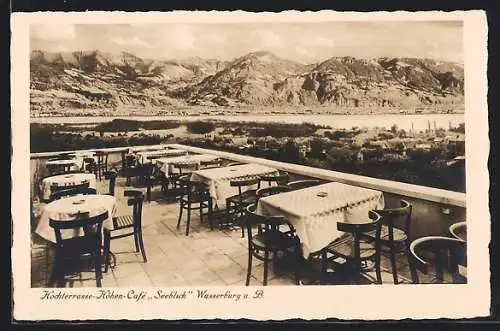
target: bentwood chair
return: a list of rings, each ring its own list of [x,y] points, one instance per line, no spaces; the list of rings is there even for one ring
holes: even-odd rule
[[[104,227],[104,246],[105,268],[105,272],[107,272],[110,261],[110,249],[111,241],[125,237],[134,236],[136,252],[141,252],[144,262],[147,262],[147,258],[142,235],[142,211],[144,196],[141,190],[124,190],[124,196],[128,198],[127,204],[132,207],[132,213],[122,215],[113,218],[113,229],[111,230]]]
[[[288,182],[290,178],[290,175],[286,172],[281,172],[278,174],[261,175],[261,181],[267,182],[270,187],[274,182],[276,185],[280,185],[282,186],[287,185]]]
[[[200,169],[216,168],[221,166],[222,160],[218,159],[220,158],[215,158],[217,159],[202,161],[200,161]]]
[[[64,197],[77,195],[82,194],[96,194],[96,190],[92,188],[89,188],[89,181],[84,181],[84,182],[72,185],[67,185],[63,186],[53,185],[50,188],[51,193],[50,196],[50,201],[56,200],[60,199]]]
[[[109,181],[108,184],[108,192],[106,193],[105,194],[113,196],[115,195],[115,188],[116,184],[117,172],[113,170],[109,171],[105,171],[103,174],[105,179]]]
[[[101,180],[103,173],[107,171],[108,169],[108,153],[101,151],[97,151],[96,150],[95,155],[97,159],[95,167],[96,167],[97,175],[98,179]]]
[[[208,208],[208,218],[211,230],[213,227],[212,212],[213,208],[212,201],[208,188],[205,183],[202,182],[189,180],[188,175],[184,175],[178,178],[182,193],[179,202],[179,215],[177,225],[177,229],[179,229],[182,218],[183,210],[187,209],[186,230],[185,235],[188,236],[190,227],[191,215],[192,210],[199,210],[200,222],[203,223],[203,210]]]
[[[252,259],[255,258],[264,262],[264,274],[263,285],[266,286],[268,279],[268,263],[273,260],[275,273],[276,271],[276,262],[279,252],[283,253],[287,256],[292,257],[290,264],[294,269],[296,283],[298,284],[299,280],[297,267],[300,265],[301,255],[300,242],[293,227],[284,217],[278,216],[268,216],[262,215],[256,212],[256,204],[252,204],[246,207],[245,215],[243,216],[247,234],[248,242],[248,261],[246,283],[247,287],[250,283],[252,264]],[[290,231],[284,233],[276,230],[279,226],[286,225],[290,228]]]
[[[77,214],[74,219],[62,220],[49,219],[49,225],[54,229],[56,238],[55,251],[55,257],[53,265],[53,270],[51,286],[64,287],[66,269],[69,261],[79,262],[80,260],[91,259],[94,264],[96,283],[96,287],[101,287],[102,272],[101,271],[101,255],[102,229],[103,223],[108,217],[108,211],[93,217],[89,217],[88,213],[82,214]],[[83,231],[83,235],[75,237],[67,238],[63,239],[61,232],[65,230]]]
[[[346,234],[338,239],[333,241],[321,251],[323,272],[326,275],[328,265],[333,263],[334,267],[344,270],[348,281],[354,280],[356,283],[360,283],[362,275],[365,271],[370,270],[374,267],[376,272],[377,283],[382,284],[380,264],[380,238],[381,224],[382,217],[375,211],[368,212],[368,219],[362,223],[351,223],[337,222],[337,229]],[[376,231],[375,241],[369,242],[365,240],[365,234],[372,231]]]
[[[321,184],[319,180],[299,180],[297,181],[290,182],[286,185],[292,190],[296,190],[311,187]]]
[[[161,190],[164,196],[168,186],[168,179],[156,166],[151,163],[145,163],[140,166],[140,173],[141,181],[145,184],[147,188],[146,197],[148,202],[152,201],[151,200],[151,192],[153,187],[160,184]]]
[[[406,200],[399,200],[400,208],[385,209],[376,211],[382,218],[382,224],[380,236],[380,241],[381,247],[387,247],[389,250],[394,285],[399,283],[396,261],[396,253],[406,253],[409,260],[409,249],[410,245],[412,205]],[[376,231],[372,231],[366,234],[368,238],[375,240],[376,235]]]
[[[238,194],[226,198],[226,216],[228,219],[229,223],[239,223],[241,227],[242,237],[244,237],[244,224],[240,222],[245,209],[248,205],[256,203],[257,199],[256,191],[260,188],[260,182],[261,182],[259,177],[254,178],[242,178],[238,179],[230,180],[230,187],[238,187]],[[256,189],[250,188],[252,186],[256,186]]]
[[[261,198],[269,196],[287,192],[291,191],[291,190],[288,186],[284,186],[278,185],[276,186],[271,186],[263,188],[258,189],[256,192],[257,200]]]
[[[432,272],[433,276],[429,282],[432,283],[441,283],[445,282],[445,271],[450,274],[452,283],[467,283],[467,277],[460,273],[460,266],[467,268],[466,242],[460,239],[437,236],[429,236],[416,239],[410,245],[410,267],[413,283],[417,284],[421,283],[419,275],[419,271],[427,276]]]
[[[467,241],[467,229],[466,222],[460,222],[452,224],[449,228],[450,234],[455,238],[460,240]]]
[[[172,164],[171,162],[171,170],[169,173],[168,178],[168,182],[171,186],[173,188],[178,188],[183,184],[179,182],[179,178],[184,177],[182,176],[188,175],[194,171],[198,170],[198,165],[199,164],[195,163],[194,163],[173,162]]]

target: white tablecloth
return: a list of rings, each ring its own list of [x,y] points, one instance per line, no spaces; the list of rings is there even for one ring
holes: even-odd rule
[[[81,174],[65,174],[53,176],[48,177],[43,179],[41,185],[42,199],[46,200],[50,199],[51,191],[50,189],[52,185],[62,186],[73,185],[77,185],[82,183],[88,180],[90,188],[96,188],[96,178],[94,174]]]
[[[282,216],[286,217],[295,228],[301,242],[304,255],[307,259],[310,253],[319,251],[335,239],[340,237],[343,233],[337,230],[337,222],[368,222],[368,211],[375,209],[382,209],[385,203],[383,193],[378,191],[349,185],[341,183],[334,182],[307,188],[288,192],[259,199],[257,212],[265,215]],[[317,194],[322,193],[327,195],[322,197]]]
[[[221,209],[226,209],[226,198],[238,194],[238,187],[230,187],[230,181],[236,179],[257,177],[263,175],[276,174],[277,170],[269,167],[256,164],[245,164],[235,166],[215,168],[194,171],[191,175],[191,180],[201,181],[208,185],[210,193],[214,201],[214,207]],[[257,187],[255,185],[250,187],[242,188],[243,190],[254,189]],[[262,187],[268,187],[267,183],[261,182]]]
[[[199,167],[202,161],[212,161],[218,158],[212,155],[206,154],[196,154],[194,155],[189,155],[174,157],[163,158],[159,158],[154,160],[153,161],[159,169],[165,174],[172,173],[173,169],[172,168],[172,163],[182,164],[189,165],[194,164]]]
[[[163,149],[165,150],[149,151],[140,152],[136,153],[136,154],[138,158],[139,162],[144,163],[150,162],[151,160],[147,158],[152,158],[169,157],[187,155],[187,151],[178,149]]]
[[[117,201],[114,196],[106,195],[78,195],[53,201],[45,206],[38,222],[35,232],[39,235],[47,240],[54,242],[56,241],[54,230],[49,226],[49,218],[60,220],[67,219],[72,219],[77,212],[86,213],[84,212],[89,212],[89,217],[97,216],[107,210],[109,214],[108,219],[103,223],[103,227],[110,229],[113,228],[112,218],[117,215]],[[77,233],[73,230],[61,230],[63,239],[82,235],[81,230]],[[85,201],[79,204],[73,204],[80,200],[84,200]]]

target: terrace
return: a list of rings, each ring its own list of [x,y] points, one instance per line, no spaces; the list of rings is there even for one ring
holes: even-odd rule
[[[200,223],[197,210],[193,212],[189,236],[185,235],[185,217],[179,230],[176,226],[179,213],[179,202],[161,191],[159,186],[152,186],[151,201],[145,200],[142,213],[142,230],[148,261],[144,263],[141,253],[135,251],[133,237],[112,241],[111,249],[112,253],[111,266],[108,272],[103,274],[102,287],[142,286],[245,285],[248,256],[248,238],[242,237],[240,227],[215,227],[211,230],[207,221]],[[310,167],[176,144],[164,146],[176,150],[184,150],[191,154],[205,154],[215,156],[223,160],[223,166],[231,162],[251,163],[287,172],[291,175],[290,181],[313,178],[325,183],[336,182],[382,192],[386,207],[396,206],[401,198],[412,204],[412,225],[411,240],[427,236],[450,236],[449,227],[458,222],[465,221],[466,215],[465,194],[426,187],[354,175]],[[39,182],[47,176],[46,161],[58,153],[31,153],[32,240],[31,253],[31,287],[50,287],[54,257],[54,245],[37,234],[35,230],[46,204],[40,201]],[[96,287],[96,281],[92,266],[78,264],[65,278],[65,287]],[[275,271],[272,262],[269,267],[268,285],[295,285],[293,267],[286,262]],[[321,260],[312,257],[300,269],[301,284],[318,284],[321,273]],[[127,183],[126,177],[118,176],[114,195],[117,199],[117,210],[130,208],[124,198],[124,191],[132,188],[147,192],[146,187],[135,182]],[[108,156],[108,168],[122,169],[123,157],[129,152],[129,148],[113,148],[104,150]],[[412,283],[406,254],[399,254],[396,261],[399,283],[404,284]],[[389,254],[382,249],[381,263],[382,283],[393,284]],[[263,262],[254,259],[251,276],[250,285],[262,285],[264,269]],[[108,191],[108,180],[96,179],[97,193]],[[375,279],[375,271],[370,271],[364,277],[362,283],[372,283]],[[420,274],[420,283],[435,282],[434,276]],[[215,224],[225,216],[224,211],[214,214]],[[445,273],[445,282],[451,282],[451,274]]]

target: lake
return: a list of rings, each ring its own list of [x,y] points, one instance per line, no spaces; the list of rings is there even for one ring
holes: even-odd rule
[[[142,121],[155,120],[184,120],[193,121],[205,119],[218,120],[233,122],[244,121],[264,122],[301,123],[307,122],[319,125],[326,125],[336,129],[349,129],[355,126],[360,127],[382,127],[389,128],[396,123],[398,128],[407,130],[412,129],[419,131],[432,127],[448,129],[449,125],[456,127],[461,123],[465,122],[465,114],[415,114],[407,115],[401,114],[367,115],[297,115],[293,114],[287,115],[264,115],[207,116],[128,116],[106,117],[47,117],[31,118],[31,123],[36,123],[59,124],[57,123],[73,124],[100,123],[110,121],[117,118]]]

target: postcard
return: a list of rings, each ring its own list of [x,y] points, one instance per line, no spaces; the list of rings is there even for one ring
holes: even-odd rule
[[[487,26],[483,11],[425,12],[322,12],[251,13],[242,11],[104,12],[50,12],[12,14],[11,82],[12,87],[12,224],[13,316],[20,321],[232,319],[269,320],[304,319],[381,320],[488,317],[490,304],[488,175]]]

